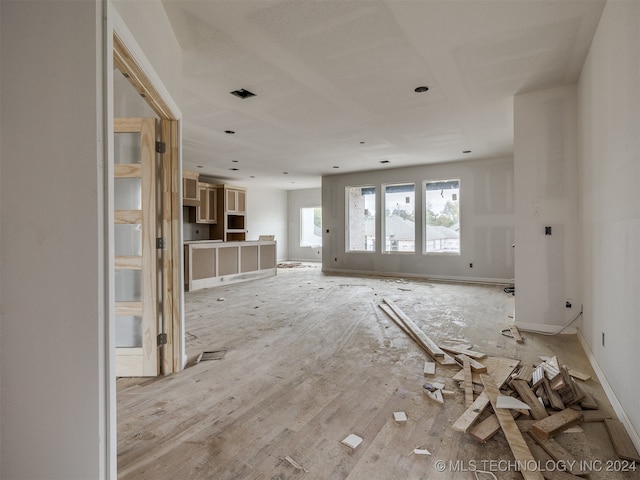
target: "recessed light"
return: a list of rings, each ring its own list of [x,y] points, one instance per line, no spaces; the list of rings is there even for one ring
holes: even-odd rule
[[[390,163],[390,161],[388,160],[381,160],[380,163],[383,164]]]
[[[290,173],[288,172],[283,172],[284,175],[288,175]]]
[[[233,95],[243,99],[249,98],[257,95],[245,89],[239,89],[231,92],[229,92]]]
[[[364,141],[360,141],[360,144],[365,144],[365,142]]]
[[[237,132],[230,130],[225,130],[225,132],[223,133],[230,134],[234,134]]]
[[[250,178],[256,178],[255,175],[251,175]]]
[[[340,167],[338,166],[334,166],[331,168],[335,169],[339,169]]]
[[[203,165],[197,165],[197,168],[203,168]]]
[[[240,169],[236,168],[230,168],[231,171],[237,171]]]
[[[462,153],[466,154],[471,153],[471,150],[464,150]]]
[[[237,163],[240,161],[236,160],[232,160],[232,163]]]
[[[417,87],[413,90],[417,93],[421,93],[426,92],[429,90],[429,87],[425,86],[420,86],[418,87]]]

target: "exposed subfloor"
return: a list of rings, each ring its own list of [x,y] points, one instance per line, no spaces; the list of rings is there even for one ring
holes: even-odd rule
[[[377,307],[383,298],[390,298],[435,341],[460,340],[491,356],[510,357],[530,365],[539,363],[539,355],[557,355],[562,362],[593,377],[581,386],[596,399],[601,409],[616,417],[575,335],[548,336],[525,334],[524,346],[500,333],[513,314],[513,298],[499,286],[437,283],[418,280],[322,274],[319,265],[310,264],[295,268],[279,269],[276,277],[185,294],[187,349],[190,361],[201,351],[221,351],[222,359],[203,361],[178,374],[151,379],[121,379],[117,380],[119,478],[135,480],[262,479],[475,479],[473,468],[492,471],[499,480],[523,478],[512,466],[513,456],[501,431],[484,445],[450,427],[464,410],[464,392],[450,379],[460,368],[437,366],[436,376],[428,380],[423,375],[424,353]],[[561,434],[555,439],[578,459],[589,461],[594,467],[589,479],[619,479],[640,478],[639,472],[603,471],[616,457],[602,422],[582,423],[582,432]],[[441,406],[428,399],[423,392],[424,381],[440,381],[457,393]],[[352,432],[365,439],[354,451],[340,442]],[[409,422],[400,425],[391,417],[394,411],[405,411]],[[416,446],[431,451],[429,456],[411,454]],[[298,470],[284,458],[289,457],[306,470]]]

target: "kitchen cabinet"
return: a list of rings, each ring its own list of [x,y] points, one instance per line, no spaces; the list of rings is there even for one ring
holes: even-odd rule
[[[245,241],[247,232],[246,215],[246,188],[222,184],[216,185],[217,193],[217,209],[218,213],[217,218],[217,224],[212,229],[213,239],[218,239],[224,241]]]
[[[198,181],[199,175],[197,172],[183,171],[182,174],[182,197],[184,206],[198,206],[200,203],[198,188]]]
[[[215,185],[202,182],[198,182],[197,187],[199,201],[199,205],[196,208],[196,223],[205,224],[217,224],[217,193]]]

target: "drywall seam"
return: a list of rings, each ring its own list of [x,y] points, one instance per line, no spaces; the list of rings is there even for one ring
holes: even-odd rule
[[[633,443],[637,451],[640,451],[640,436],[633,426],[624,409],[617,397],[612,387],[609,383],[604,372],[599,365],[596,358],[580,330],[578,330],[578,337],[585,353],[587,356],[596,375],[619,419],[623,424]]]

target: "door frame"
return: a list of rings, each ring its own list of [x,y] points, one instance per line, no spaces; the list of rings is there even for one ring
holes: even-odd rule
[[[105,478],[117,480],[117,434],[115,370],[115,308],[113,263],[114,259],[113,248],[114,236],[112,224],[114,212],[112,195],[114,163],[113,139],[114,133],[114,85],[113,72],[114,66],[125,69],[130,78],[135,78],[134,86],[144,97],[161,121],[161,133],[166,144],[163,165],[161,229],[166,245],[163,253],[162,276],[162,292],[163,331],[167,333],[166,349],[172,352],[164,357],[172,360],[161,365],[162,374],[181,371],[186,363],[184,336],[184,313],[182,234],[181,179],[182,164],[181,155],[181,111],[124,21],[110,1],[103,1],[103,50],[96,52],[104,68],[103,82],[105,121],[105,143],[106,163],[104,167],[105,209],[104,225],[107,241],[105,256],[106,298],[105,313],[107,320],[106,324],[104,358],[106,369],[104,404],[107,418],[104,426],[106,454],[104,465]]]

